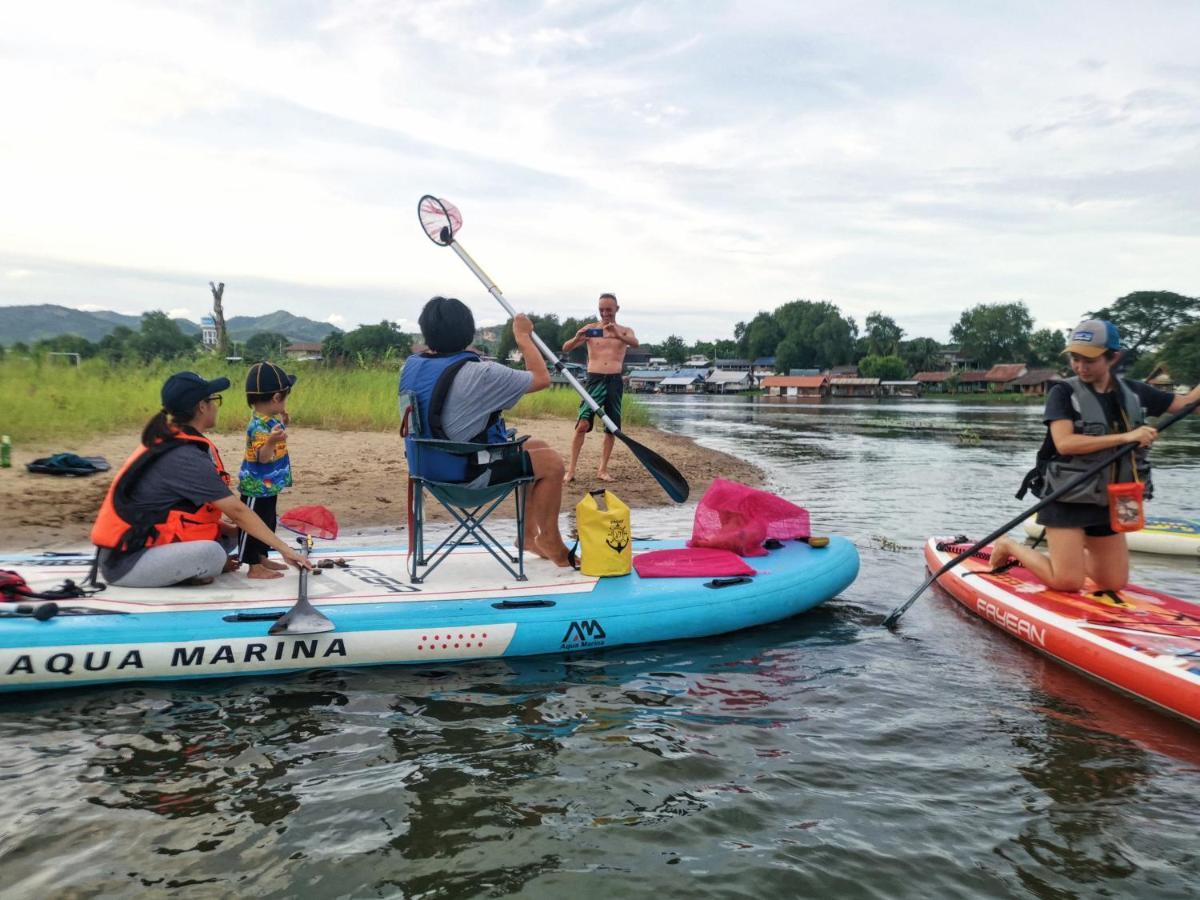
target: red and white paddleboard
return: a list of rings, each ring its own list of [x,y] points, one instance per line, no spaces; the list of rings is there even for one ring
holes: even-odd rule
[[[1068,592],[1051,590],[1040,583],[1032,573],[1018,565],[1001,574],[990,574],[988,558],[971,557],[940,577],[937,584],[981,618],[1045,654],[1121,690],[1200,725],[1200,604],[1131,584],[1119,592]],[[949,543],[947,539],[930,538],[924,550],[929,571],[935,571],[971,546],[971,542]]]

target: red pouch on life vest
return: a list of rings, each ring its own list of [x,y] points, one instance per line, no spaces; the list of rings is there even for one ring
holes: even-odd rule
[[[1110,527],[1116,532],[1135,532],[1145,527],[1144,506],[1144,485],[1140,482],[1108,484],[1109,511],[1110,515]]]

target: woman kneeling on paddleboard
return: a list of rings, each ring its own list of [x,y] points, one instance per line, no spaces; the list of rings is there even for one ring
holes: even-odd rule
[[[98,569],[107,583],[128,587],[160,587],[181,583],[206,583],[222,572],[238,565],[229,555],[239,528],[278,551],[293,566],[312,568],[302,555],[284,543],[229,489],[229,478],[214,444],[202,433],[215,427],[221,402],[220,391],[230,387],[227,377],[208,381],[193,372],[174,373],[164,384],[161,392],[162,408],[144,427],[140,447],[129,457],[111,484],[90,537],[98,549]],[[222,523],[222,513],[233,523]]]
[[[1050,556],[1005,536],[995,543],[991,560],[994,569],[1014,558],[1052,589],[1071,591],[1082,589],[1085,577],[1091,578],[1098,590],[1119,590],[1129,582],[1129,556],[1124,536],[1110,526],[1109,484],[1141,482],[1147,499],[1151,493],[1148,449],[1158,436],[1156,429],[1144,423],[1146,417],[1176,412],[1200,396],[1200,386],[1184,397],[1165,392],[1142,382],[1120,378],[1112,370],[1121,357],[1119,332],[1111,322],[1087,319],[1073,330],[1066,349],[1075,376],[1053,386],[1047,396],[1044,418],[1048,431],[1035,468],[1027,475],[1018,498],[1028,489],[1044,497],[1124,445],[1135,442],[1140,446],[1039,511],[1037,521],[1044,526]]]

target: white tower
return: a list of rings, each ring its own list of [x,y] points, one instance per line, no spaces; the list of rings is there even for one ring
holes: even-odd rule
[[[205,347],[214,348],[217,343],[217,332],[215,320],[211,315],[202,316],[201,322],[202,336],[202,342]]]

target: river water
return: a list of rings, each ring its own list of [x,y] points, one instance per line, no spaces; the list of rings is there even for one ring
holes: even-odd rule
[[[1200,794],[1200,733],[1044,660],[931,590],[891,634],[878,623],[924,579],[920,547],[928,534],[983,534],[1023,508],[1011,495],[1040,440],[1039,410],[920,402],[809,404],[737,397],[650,400],[662,425],[763,465],[774,489],[811,509],[815,531],[845,534],[860,547],[863,573],[845,595],[798,619],[719,638],[574,656],[491,662],[441,669],[404,668],[65,692],[4,700],[0,715],[0,810],[8,824],[0,837],[6,896],[31,896],[488,897],[1188,897],[1200,892],[1196,799]],[[1158,491],[1151,513],[1196,515],[1200,428],[1192,421],[1170,431],[1155,450]],[[1136,555],[1136,580],[1194,598],[1200,593],[1200,562]],[[634,533],[665,538],[690,531],[690,511],[634,512]]]

